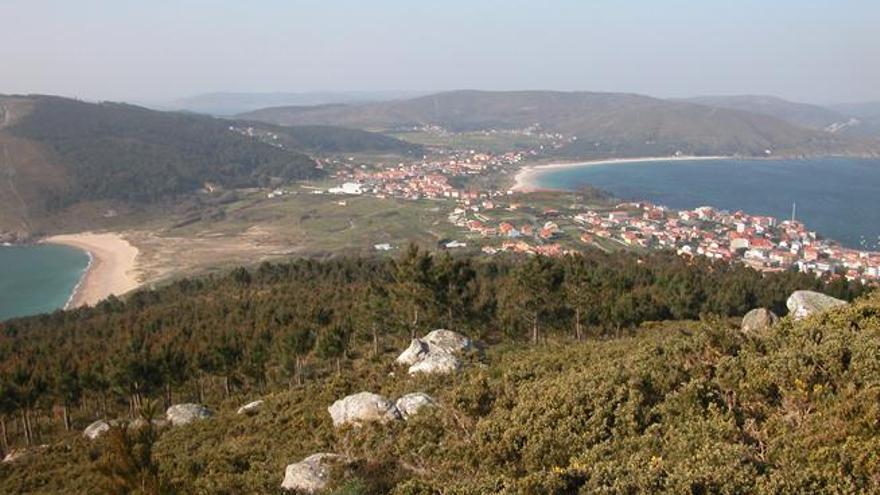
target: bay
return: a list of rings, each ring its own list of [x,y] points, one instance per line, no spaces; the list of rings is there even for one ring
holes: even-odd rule
[[[0,321],[14,317],[23,316],[52,311],[64,307],[88,265],[89,259],[87,253],[71,247],[47,244],[22,246],[0,246]]]
[[[532,179],[533,186],[539,188],[574,190],[589,185],[606,191],[621,199],[648,201],[677,209],[690,209],[706,205],[731,211],[742,210],[750,214],[769,215],[782,219],[788,219],[796,202],[796,218],[805,223],[807,227],[848,247],[869,250],[880,250],[880,159],[825,158],[805,160],[744,160],[734,159],[609,163],[587,164],[575,167],[540,170]]]

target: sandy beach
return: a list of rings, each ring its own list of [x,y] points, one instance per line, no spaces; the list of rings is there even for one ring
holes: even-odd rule
[[[89,267],[68,302],[66,309],[87,305],[93,305],[111,295],[122,295],[140,286],[136,271],[136,261],[139,251],[120,235],[113,233],[87,233],[58,235],[45,239],[44,242],[65,245],[81,249],[89,253],[90,259]]]
[[[568,162],[526,166],[520,169],[515,176],[515,183],[510,190],[517,192],[533,192],[542,189],[535,186],[535,178],[545,171],[555,169],[577,168],[581,167],[598,165],[666,161],[681,161],[708,160],[729,159],[732,157],[724,156],[673,156],[671,157],[653,157],[631,158],[607,159],[588,161]]]

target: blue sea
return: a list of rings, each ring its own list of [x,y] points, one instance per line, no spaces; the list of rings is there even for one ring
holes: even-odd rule
[[[781,219],[788,219],[796,202],[796,218],[821,235],[838,241],[849,248],[880,250],[880,160],[829,158],[804,160],[742,160],[734,159],[712,160],[660,161],[586,165],[582,167],[545,170],[534,177],[534,186],[541,188],[572,190],[588,185],[610,192],[616,197],[629,200],[645,200],[677,209],[689,209],[706,205],[733,211],[742,210],[750,214],[771,215]]]
[[[64,307],[88,265],[89,259],[85,252],[74,248],[56,245],[41,244],[29,246],[0,246],[0,321],[10,318],[52,311]]]

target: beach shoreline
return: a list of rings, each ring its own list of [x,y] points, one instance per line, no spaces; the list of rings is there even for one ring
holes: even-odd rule
[[[595,160],[528,165],[519,169],[514,178],[514,184],[509,191],[522,193],[535,192],[548,189],[536,187],[534,183],[536,177],[548,170],[575,168],[599,165],[667,161],[693,161],[710,160],[733,159],[729,156],[689,156],[655,157],[627,158],[616,158]]]
[[[86,233],[56,235],[45,239],[41,242],[72,247],[85,251],[89,257],[89,262],[67,303],[64,309],[70,309],[87,305],[93,305],[112,295],[120,296],[137,288],[141,285],[138,279],[136,261],[139,251],[118,233]]]

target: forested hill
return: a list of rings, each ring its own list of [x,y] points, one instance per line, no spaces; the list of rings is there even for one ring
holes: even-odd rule
[[[777,155],[823,155],[876,153],[880,148],[877,144],[798,126],[772,116],[681,101],[665,100],[632,94],[614,93],[532,91],[493,92],[485,91],[453,91],[410,99],[360,104],[270,108],[242,114],[244,118],[286,125],[322,124],[375,129],[384,129],[423,125],[437,125],[453,130],[470,130],[524,128],[538,124],[544,129],[578,137],[576,141],[559,150],[560,154],[574,156],[660,156],[674,154],[766,156],[767,149]]]
[[[9,461],[0,464],[0,492],[14,493],[277,493],[287,465],[322,451],[345,455],[345,468],[331,471],[336,493],[377,494],[481,493],[814,492],[845,485],[852,493],[879,489],[876,430],[878,317],[880,306],[877,298],[800,324],[787,318],[769,330],[744,335],[726,320],[759,305],[783,312],[785,299],[794,289],[816,289],[849,300],[863,293],[863,287],[840,280],[830,283],[799,273],[761,274],[747,268],[660,253],[646,257],[595,252],[567,258],[458,259],[409,249],[398,260],[370,259],[303,260],[186,281],[86,308],[0,323],[0,413]],[[393,362],[412,337],[438,327],[452,328],[478,341],[482,350],[463,357],[463,367],[454,375],[409,376]],[[436,406],[405,421],[335,429],[326,410],[336,399],[365,390],[396,398],[413,391],[431,394]],[[201,402],[217,414],[196,424],[118,429],[94,441],[83,438],[83,429],[97,419],[124,420],[161,413],[169,404]],[[252,415],[236,414],[237,407],[255,399],[265,399]]]
[[[258,141],[229,131],[227,123],[222,120],[189,114],[157,112],[126,104],[108,103],[95,104],[54,97],[35,97],[32,112],[16,122],[7,132],[45,145],[61,162],[69,180],[66,190],[58,192],[56,202],[67,203],[83,199],[116,199],[146,202],[155,201],[170,195],[191,192],[208,182],[231,186],[255,185],[275,177],[289,180],[315,177],[318,173],[311,159],[300,153],[278,149]]]
[[[82,202],[113,201],[125,204],[149,204],[192,193],[208,182],[225,187],[255,186],[273,181],[288,181],[318,177],[323,173],[309,156],[294,149],[284,149],[231,130],[229,121],[191,114],[160,112],[120,103],[91,103],[51,96],[25,96],[21,97],[0,97],[0,170],[4,179],[0,184],[0,230],[26,231],[43,217]]]
[[[365,131],[360,129],[321,125],[287,126],[272,125],[264,123],[254,123],[262,133],[270,132],[279,137],[276,141],[287,148],[307,151],[313,153],[357,153],[390,154],[413,157],[421,157],[425,151],[422,146],[406,142],[383,134]],[[244,125],[237,121],[235,125]]]

